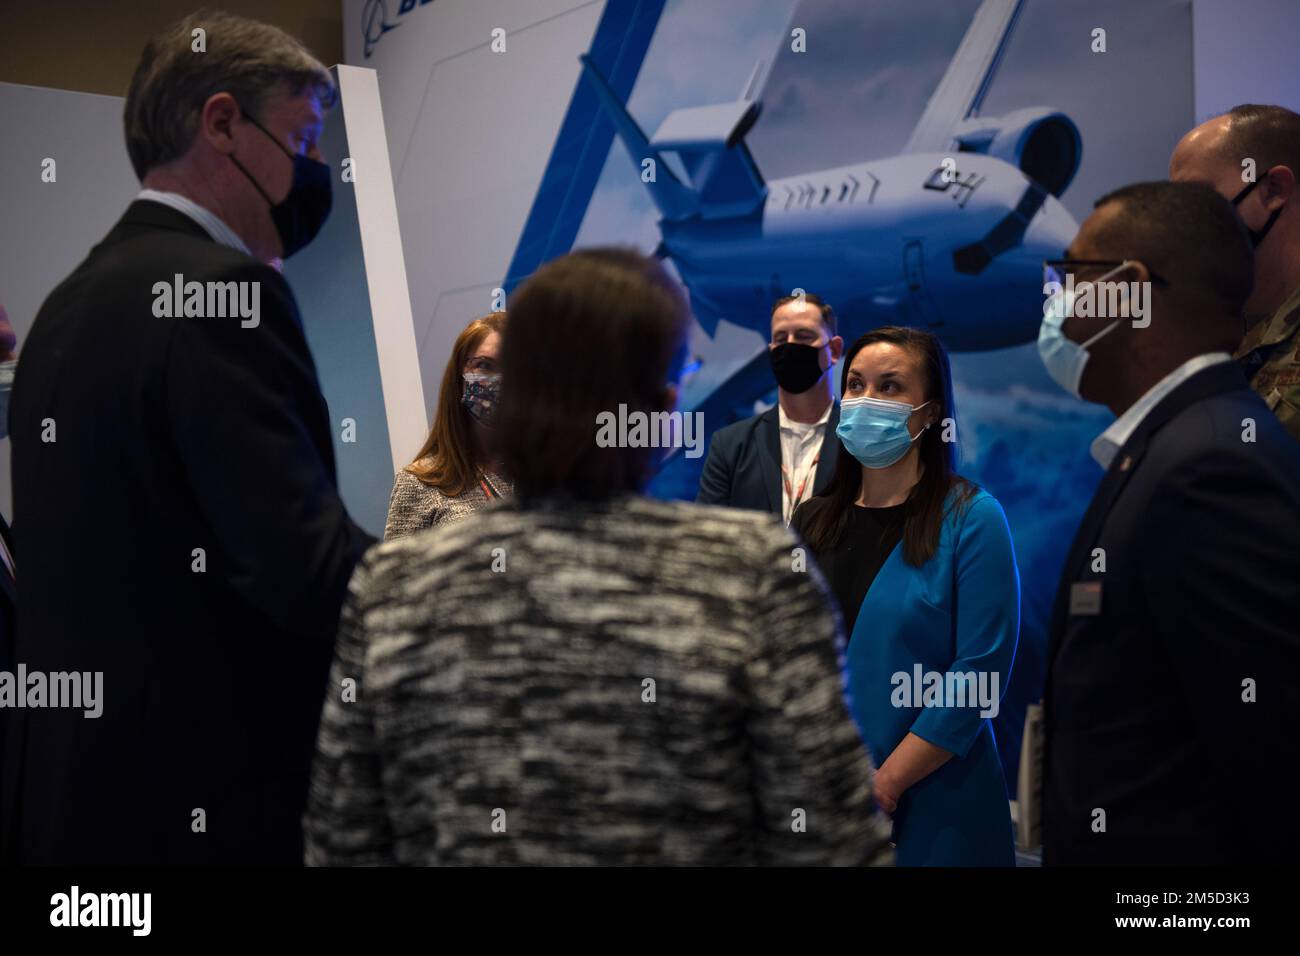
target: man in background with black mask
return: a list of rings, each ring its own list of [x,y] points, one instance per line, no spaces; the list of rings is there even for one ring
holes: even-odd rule
[[[267,261],[292,255],[313,238],[330,210],[331,173],[315,145],[336,89],[329,72],[289,35],[262,23],[216,12],[193,15],[162,32],[146,46],[129,88],[124,114],[128,154],[144,188],[103,241],[47,298],[25,343],[11,410],[19,622],[16,661],[27,672],[25,704],[9,713],[14,728],[0,786],[0,848],[8,862],[42,865],[299,864],[308,768],[342,600],[353,566],[371,539],[353,523],[338,495],[329,418],[291,289]],[[83,706],[36,699],[29,688],[60,673],[78,675]]]
[[[835,436],[839,416],[829,372],[844,351],[833,308],[815,294],[802,293],[780,298],[773,307],[769,356],[778,387],[777,407],[720,429],[713,437],[700,480],[697,502],[771,511],[782,516],[787,525],[798,505],[821,491],[833,474],[839,443]]]
[[[1255,256],[1254,291],[1245,307],[1246,335],[1234,354],[1257,391],[1294,437],[1300,440],[1300,215],[1297,211],[1296,186],[1300,168],[1300,115],[1279,106],[1242,105],[1193,129],[1180,141],[1171,158],[1170,179],[1208,183],[1233,203],[1251,235]]]

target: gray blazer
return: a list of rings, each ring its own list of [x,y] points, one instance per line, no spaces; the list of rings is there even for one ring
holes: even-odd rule
[[[437,525],[457,520],[482,509],[492,501],[477,482],[458,496],[451,497],[404,470],[396,473],[384,534],[385,541],[413,534]],[[486,478],[501,496],[508,497],[514,492],[512,483],[500,475],[490,473]]]

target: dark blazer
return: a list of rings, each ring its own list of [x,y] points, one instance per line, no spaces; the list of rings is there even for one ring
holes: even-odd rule
[[[17,655],[29,670],[103,672],[101,717],[70,709],[16,710],[16,747],[4,769],[7,856],[22,864],[298,864],[301,860],[301,820],[310,760],[339,613],[352,567],[371,539],[351,521],[337,493],[329,417],[291,291],[276,270],[215,242],[191,219],[161,204],[138,201],[42,306],[23,350],[12,398],[13,481],[20,617]],[[155,282],[172,283],[178,273],[187,281],[260,282],[260,325],[244,329],[239,318],[161,318],[154,315]]]
[[[1252,389],[1236,364],[1227,363],[1198,371],[1155,406],[1114,458],[1082,522],[1063,570],[1051,625],[1046,696],[1044,863],[1186,864],[1291,860],[1300,841],[1293,790],[1278,783],[1297,763],[1296,716],[1300,709],[1300,448]],[[1243,681],[1256,681],[1257,702],[1243,703]],[[1255,442],[1242,441],[1246,418],[1255,423]],[[1093,832],[1097,810],[1105,811],[1105,832]]]
[[[774,406],[765,412],[723,427],[713,435],[700,479],[696,502],[767,511],[780,516],[782,509],[781,449],[779,427],[779,406]],[[841,443],[835,433],[839,420],[839,405],[836,401],[832,406],[811,491],[805,496],[805,500],[823,491],[833,474]]]
[[[16,637],[16,581],[7,568],[0,563],[0,671],[7,670],[12,671],[15,662],[14,653],[14,644]],[[0,535],[12,556],[13,550],[13,541],[10,528],[4,517],[0,514]],[[0,732],[0,754],[3,754],[3,734]],[[0,710],[0,722],[4,713]]]
[[[15,652],[16,630],[16,582],[6,567],[0,562],[0,672],[14,673],[16,664]],[[0,779],[3,779],[10,709],[0,706]],[[13,542],[9,526],[0,515],[0,534],[12,555]],[[0,819],[3,819],[3,803],[0,797]]]

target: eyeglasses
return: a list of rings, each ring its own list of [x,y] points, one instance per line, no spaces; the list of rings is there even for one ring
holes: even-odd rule
[[[1067,274],[1080,271],[1080,267],[1089,269],[1109,267],[1111,271],[1136,260],[1098,260],[1061,258],[1044,261],[1044,282],[1054,282],[1065,287]],[[1158,286],[1169,287],[1168,281],[1149,269],[1150,280]]]

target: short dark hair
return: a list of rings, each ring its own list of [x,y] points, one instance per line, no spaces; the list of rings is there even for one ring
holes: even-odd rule
[[[1102,196],[1094,205],[1098,209],[1115,203],[1119,208],[1118,214],[1097,236],[1113,257],[1139,260],[1190,297],[1209,296],[1239,316],[1254,287],[1254,256],[1249,233],[1230,202],[1207,183],[1156,181],[1127,185]]]
[[[167,26],[147,42],[130,83],[123,112],[127,150],[136,176],[142,180],[150,169],[186,154],[198,129],[201,109],[210,96],[229,91],[243,109],[258,117],[268,96],[281,91],[295,96],[312,87],[324,108],[332,107],[337,93],[331,73],[298,41],[275,26],[220,11],[201,10]],[[192,49],[194,30],[203,29],[206,51],[197,53]]]
[[[772,308],[769,319],[774,318],[776,311],[786,304],[797,301],[804,301],[819,308],[823,322],[827,327],[833,336],[838,334],[837,327],[837,317],[831,305],[820,296],[814,293],[799,293],[781,297],[777,299]]]
[[[496,439],[521,500],[555,494],[588,500],[643,490],[661,448],[600,447],[596,441],[601,413],[619,414],[619,406],[649,415],[662,411],[666,387],[680,377],[687,353],[690,312],[683,292],[658,261],[627,248],[592,248],[571,253],[545,264],[509,300],[510,327],[499,352],[502,380]]]
[[[1262,177],[1267,170],[1279,165],[1288,167],[1300,178],[1300,115],[1284,107],[1273,105],[1241,104],[1222,115],[1230,119],[1224,145],[1236,163],[1253,158],[1257,177]]]

